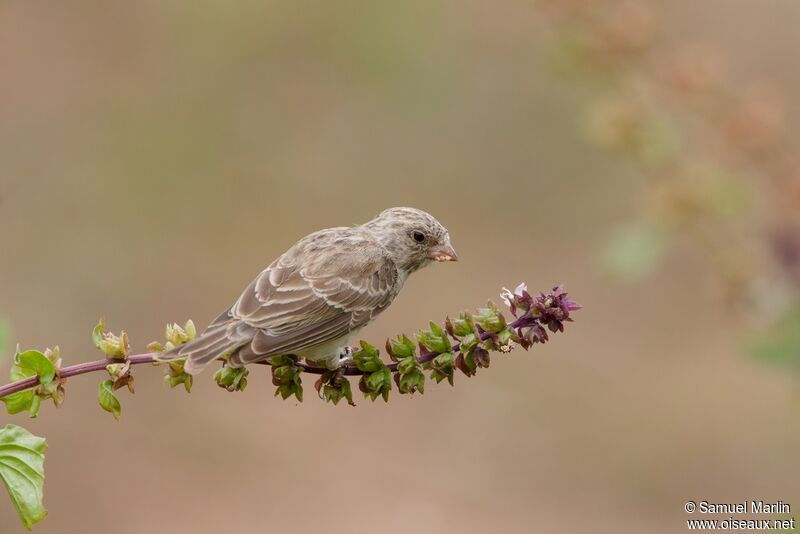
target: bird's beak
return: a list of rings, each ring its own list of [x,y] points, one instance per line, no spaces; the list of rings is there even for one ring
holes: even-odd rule
[[[448,240],[444,243],[431,248],[429,252],[429,258],[437,262],[456,261],[458,260],[457,254]]]

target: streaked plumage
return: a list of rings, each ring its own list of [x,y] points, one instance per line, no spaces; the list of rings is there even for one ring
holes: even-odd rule
[[[163,354],[160,358],[166,360],[187,357],[185,369],[194,375],[215,359],[229,354],[229,365],[242,366],[282,354],[293,354],[335,369],[339,365],[342,350],[356,333],[390,305],[401,289],[408,275],[433,260],[444,261],[457,259],[446,229],[431,215],[413,208],[390,208],[367,223],[354,227],[340,227],[318,231],[303,238],[258,275],[231,307],[214,320],[204,332],[193,341]]]

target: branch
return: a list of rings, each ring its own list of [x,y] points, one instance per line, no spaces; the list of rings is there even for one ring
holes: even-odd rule
[[[59,371],[58,376],[64,379],[75,376],[100,371],[105,371],[108,365],[121,363],[121,360],[117,359],[108,358],[99,360],[81,363],[65,367]],[[38,374],[31,377],[4,385],[0,387],[0,398],[5,397],[11,394],[33,388],[39,385],[40,382]],[[144,353],[146,354],[132,355],[126,359],[132,365],[136,365],[148,363],[157,363],[156,357],[156,353]]]
[[[413,374],[421,368],[433,368],[436,381],[446,378],[452,383],[452,371],[455,366],[471,377],[477,367],[488,367],[488,350],[510,351],[516,343],[527,349],[534,343],[548,341],[546,326],[552,332],[563,331],[563,322],[571,321],[570,312],[581,308],[559,288],[532,297],[523,284],[513,293],[504,289],[503,298],[516,319],[508,324],[493,304],[474,315],[464,314],[453,323],[448,317],[445,330],[431,322],[431,330],[417,333],[420,355],[416,356],[414,344],[405,336],[387,341],[386,346],[393,363],[385,363],[377,359],[378,350],[364,342],[353,363],[336,371],[300,362],[293,356],[274,357],[257,363],[272,366],[274,383],[284,397],[291,395],[302,397],[302,389],[296,376],[303,372],[324,377],[317,384],[317,390],[326,385],[341,389],[343,376],[371,377],[378,371],[397,375],[396,382],[405,375]],[[62,391],[65,379],[78,375],[105,371],[111,373],[114,390],[127,384],[132,390],[130,367],[134,365],[168,363],[173,369],[167,373],[174,377],[186,377],[191,387],[191,377],[183,372],[182,362],[160,362],[157,351],[127,356],[128,339],[124,331],[119,337],[107,332],[102,322],[94,330],[95,344],[109,357],[60,368],[57,351],[54,355],[46,350],[46,357],[34,350],[51,369],[50,373],[41,370],[41,364],[15,362],[19,376],[26,377],[0,387],[0,399],[38,387],[37,394],[43,398],[53,397],[59,405],[54,386],[44,390],[55,379]],[[228,379],[215,377],[218,384],[231,390],[242,390],[246,382],[239,384],[248,371],[242,369],[226,368]],[[185,331],[175,324],[167,327],[167,337],[177,344],[183,343],[194,337],[194,327]],[[399,388],[405,393],[424,389],[421,383]],[[437,357],[447,354],[451,359],[437,366]],[[285,377],[276,377],[276,369],[286,368]],[[385,388],[381,386],[371,392],[382,392]],[[186,381],[177,379],[172,385]],[[472,359],[465,363],[464,356]],[[450,338],[456,341],[451,346]],[[370,393],[362,387],[365,394]]]
[[[108,358],[63,367],[57,375],[64,379],[71,377],[94,372],[105,371],[108,365],[122,363],[120,359]],[[28,378],[0,386],[0,398],[38,386],[40,382],[38,376],[33,376]],[[132,365],[165,363],[157,359],[159,353],[145,353],[128,356],[125,361]],[[295,365],[301,368],[303,372],[320,375],[325,374],[329,370],[299,362]],[[347,376],[361,376],[369,373],[361,370],[351,364],[345,368],[343,374]],[[416,359],[421,365],[433,360],[438,355],[435,353],[425,353]],[[523,326],[529,319],[521,316],[508,326],[515,329]],[[481,341],[485,341],[493,337],[491,332],[483,332],[480,336]],[[390,372],[397,372],[397,362],[386,365]],[[457,343],[451,348],[451,352],[459,352],[461,343]],[[255,362],[256,364],[270,365],[265,361]]]

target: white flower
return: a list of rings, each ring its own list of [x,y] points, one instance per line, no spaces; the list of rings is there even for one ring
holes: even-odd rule
[[[527,285],[523,282],[518,285],[515,289],[513,293],[509,290],[503,286],[501,293],[501,298],[507,306],[511,307],[517,297],[523,297],[524,293],[527,292]]]

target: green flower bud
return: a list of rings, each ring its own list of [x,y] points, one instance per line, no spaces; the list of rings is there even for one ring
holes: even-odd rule
[[[235,368],[224,366],[215,373],[214,378],[217,385],[231,392],[236,391],[243,391],[247,385],[247,376],[250,372],[245,368]]]
[[[490,301],[489,307],[479,309],[477,313],[474,317],[475,322],[486,332],[496,333],[501,331],[506,325],[505,319],[500,311]]]
[[[401,393],[406,394],[417,392],[424,393],[424,389],[425,375],[419,368],[415,368],[408,372],[409,373],[395,375],[395,380],[398,386],[398,389]]]
[[[461,351],[466,352],[470,351],[477,346],[479,341],[477,336],[474,334],[467,334],[461,339],[460,346]]]
[[[380,360],[378,351],[374,346],[364,341],[360,341],[360,347],[362,347],[353,353],[353,362],[356,367],[363,372],[371,373],[382,369],[386,365]]]
[[[173,344],[173,346],[178,346],[184,344],[190,340],[189,336],[184,328],[175,323],[171,323],[166,325],[165,337],[167,341]]]
[[[397,367],[397,371],[401,374],[405,374],[410,372],[416,368],[418,364],[414,358],[410,357],[409,358],[405,358],[399,361]]]
[[[426,349],[434,353],[440,354],[449,351],[451,346],[450,341],[443,329],[436,324],[432,322],[430,324],[430,330],[419,332],[416,336],[418,342]]]
[[[472,317],[466,313],[462,313],[459,318],[452,320],[448,318],[449,327],[448,332],[455,337],[461,338],[470,334],[474,334],[474,326]]]
[[[513,330],[509,328],[505,328],[498,333],[498,337],[497,342],[498,348],[501,352],[506,353],[510,352],[514,347],[513,342],[519,342],[519,338]]]
[[[197,335],[197,331],[193,322],[190,318],[185,324],[184,329],[188,341],[195,339]]]
[[[458,354],[455,361],[455,367],[457,368],[468,377],[474,376],[476,374],[477,366],[473,352],[462,353],[464,352]]]
[[[298,368],[292,365],[285,365],[287,366],[275,367],[273,371],[273,378],[282,384],[285,384],[293,382],[296,375],[298,374],[299,370]]]
[[[341,380],[334,380],[330,382],[322,384],[320,395],[326,402],[331,402],[335,405],[338,405],[339,401],[343,398],[347,399],[349,405],[355,406],[352,397],[352,393],[350,383],[346,378],[341,377]]]
[[[386,347],[387,352],[392,360],[393,361],[397,361],[404,358],[408,358],[414,356],[415,352],[415,344],[405,335],[403,335],[393,339],[387,340]]]
[[[118,358],[123,359],[127,356],[129,348],[129,343],[127,335],[123,330],[119,336],[112,333],[105,331],[104,321],[101,319],[93,331],[93,340],[97,348],[99,349],[110,358]]]
[[[287,355],[281,355],[279,356],[273,356],[267,359],[267,361],[270,365],[276,367],[287,366],[294,366],[297,362],[297,358]]]
[[[455,365],[455,355],[451,352],[445,352],[433,359],[431,363],[431,378],[433,379],[438,383],[445,379],[452,385],[454,384],[453,373]]]

